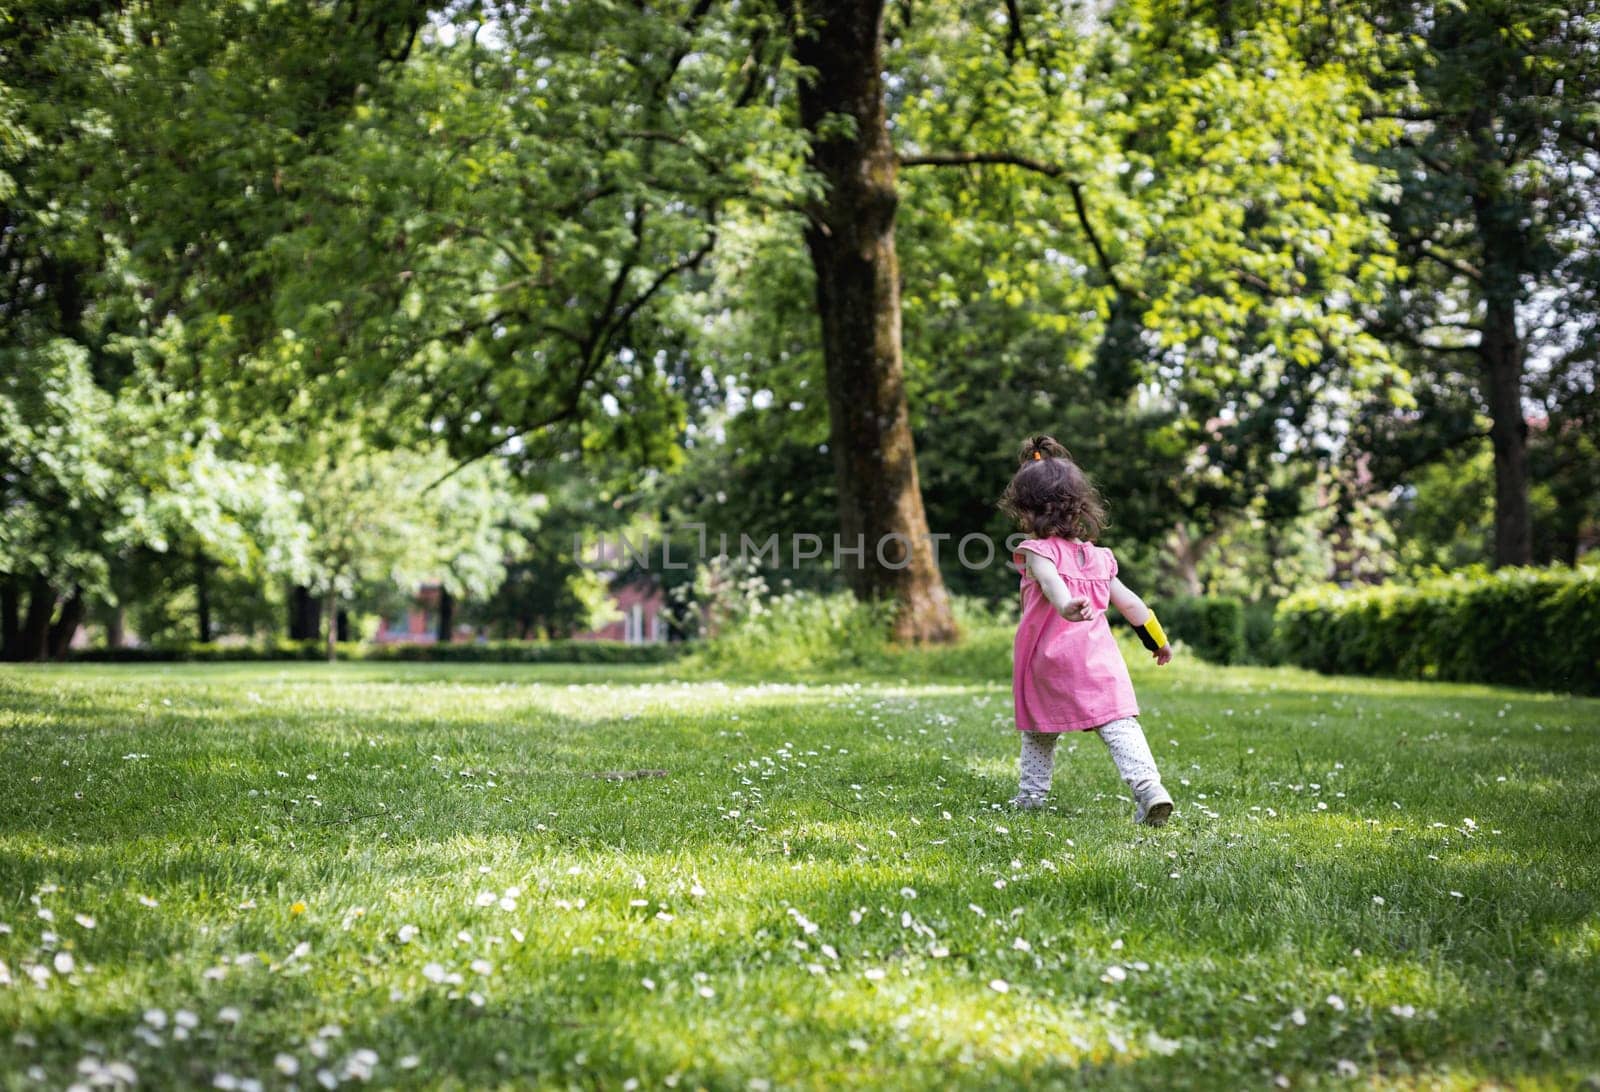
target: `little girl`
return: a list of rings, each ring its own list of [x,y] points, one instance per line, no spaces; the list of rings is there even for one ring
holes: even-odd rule
[[[1105,510],[1096,489],[1059,443],[1045,435],[1024,442],[1019,469],[1002,496],[1001,507],[1031,537],[1020,543],[1014,560],[1021,575],[1022,611],[1014,648],[1014,697],[1016,724],[1021,735],[1020,788],[1011,805],[1028,810],[1042,807],[1051,784],[1055,746],[1062,732],[1097,731],[1135,798],[1134,822],[1162,826],[1174,809],[1137,718],[1138,707],[1127,669],[1104,612],[1109,604],[1117,607],[1161,666],[1171,661],[1171,649],[1151,609],[1117,579],[1117,563],[1111,551],[1091,544],[1105,523]]]

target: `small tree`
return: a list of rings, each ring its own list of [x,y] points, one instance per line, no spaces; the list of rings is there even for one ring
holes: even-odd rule
[[[307,549],[310,588],[323,602],[328,660],[336,659],[338,601],[366,583],[391,582],[407,588],[442,574],[446,587],[470,594],[485,594],[504,578],[505,533],[501,518],[511,505],[502,471],[490,463],[478,463],[445,480],[450,484],[440,500],[427,494],[450,471],[451,461],[441,450],[387,451],[371,447],[357,438],[332,439],[302,472],[303,509],[310,533]]]
[[[94,382],[88,349],[59,338],[36,350],[21,350],[0,357],[0,591],[4,659],[37,659],[63,654],[93,598],[117,598],[111,577],[115,560],[133,552],[178,553],[250,572],[295,572],[304,564],[296,549],[301,530],[280,469],[248,460],[223,444],[204,407],[164,386],[153,372],[138,364],[114,394]]]

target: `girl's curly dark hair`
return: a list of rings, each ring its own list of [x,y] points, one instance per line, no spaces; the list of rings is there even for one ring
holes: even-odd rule
[[[1020,448],[1018,470],[1002,495],[1000,509],[1014,519],[1025,532],[1036,538],[1059,537],[1092,541],[1106,525],[1107,519],[1104,503],[1091,480],[1072,460],[1066,448],[1049,435],[1029,437]]]

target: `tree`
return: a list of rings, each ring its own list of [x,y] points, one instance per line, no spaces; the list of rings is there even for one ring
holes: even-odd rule
[[[286,539],[259,526],[268,505],[280,516],[287,510],[270,459],[248,441],[265,415],[258,400],[247,413],[229,414],[253,385],[244,369],[222,369],[228,381],[201,385],[197,363],[217,345],[260,334],[270,292],[253,257],[282,228],[282,204],[269,198],[273,173],[322,147],[320,139],[382,65],[399,58],[423,17],[418,4],[312,3],[259,12],[246,5],[125,5],[25,3],[0,20],[0,214],[0,331],[7,347],[4,395],[21,415],[0,441],[0,504],[8,514],[9,555],[0,565],[8,619],[27,589],[29,626],[7,627],[8,647],[33,655],[41,626],[70,637],[91,593],[113,597],[128,585],[112,572],[136,557],[182,552],[196,586],[199,634],[207,636],[215,567],[244,559],[274,566],[269,556]],[[41,426],[58,409],[74,416],[53,433]]]
[[[492,459],[429,485],[427,494],[413,499],[427,511],[437,543],[436,566],[441,599],[436,639],[447,642],[453,639],[455,606],[462,598],[488,595],[507,578],[507,561],[518,543],[540,524],[544,498],[517,495],[504,462]]]
[[[354,434],[333,432],[323,438],[315,458],[296,473],[309,535],[306,549],[309,577],[304,583],[322,602],[328,660],[336,658],[339,604],[370,583],[412,588],[433,579],[457,595],[488,595],[505,577],[504,561],[508,540],[503,521],[512,504],[504,489],[504,470],[494,463],[480,462],[452,477],[448,494],[437,504],[423,494],[453,465],[447,453],[438,447],[416,451],[393,451],[372,447]]]
[[[529,533],[507,564],[505,581],[471,611],[472,615],[506,637],[524,640],[539,638],[564,639],[579,631],[595,628],[614,610],[605,579],[580,565],[571,552],[571,535],[562,535],[553,527],[543,527],[536,533]]]
[[[1547,406],[1549,495],[1581,498],[1593,450],[1571,440],[1592,427],[1595,261],[1575,214],[1592,185],[1575,156],[1595,127],[1562,86],[1530,106],[1533,69],[1587,89],[1578,24],[1524,0],[1463,8],[1434,25],[1401,2],[1306,10],[1279,0],[1182,7],[1136,0],[1089,12],[1065,3],[929,0],[915,5],[679,0],[653,5],[464,3],[428,18],[414,2],[35,6],[0,26],[0,96],[0,327],[22,368],[46,358],[71,404],[127,420],[164,405],[184,426],[152,429],[148,463],[78,430],[84,466],[45,480],[59,497],[87,496],[77,544],[105,566],[53,567],[47,622],[59,626],[81,569],[103,588],[162,542],[162,573],[205,634],[218,589],[248,570],[290,574],[291,561],[239,553],[232,538],[254,520],[242,494],[211,511],[191,489],[215,464],[250,463],[265,475],[241,490],[326,492],[325,482],[405,483],[417,511],[317,499],[324,545],[351,523],[451,531],[468,552],[428,554],[449,606],[499,564],[483,499],[508,487],[456,469],[486,458],[533,483],[604,470],[606,502],[654,501],[660,475],[688,456],[682,506],[740,512],[740,530],[812,529],[833,520],[864,563],[849,575],[859,595],[895,599],[902,639],[952,635],[945,585],[989,591],[989,579],[939,571],[928,532],[1003,531],[992,505],[1019,433],[1057,431],[1112,491],[1129,563],[1153,565],[1162,535],[1184,535],[1184,577],[1203,579],[1206,544],[1294,523],[1343,450],[1350,402],[1375,394],[1391,432],[1411,434],[1392,348],[1414,363],[1419,414],[1444,405],[1475,428],[1475,399],[1446,399],[1456,361],[1486,350],[1416,320],[1418,295],[1442,286],[1463,302],[1428,319],[1481,325],[1481,226],[1531,208],[1522,275],[1562,289],[1519,315],[1560,316],[1570,339],[1516,331],[1544,347],[1523,395]],[[1463,177],[1484,143],[1452,122],[1480,24],[1510,29],[1489,56],[1496,130],[1531,148],[1538,116],[1566,158],[1506,160],[1499,213],[1485,219],[1466,192],[1396,187],[1397,170],[1445,177],[1418,157],[1457,149]],[[398,572],[379,549],[351,548],[290,597],[303,635],[330,600]],[[0,473],[0,505],[27,506],[28,446],[55,442],[18,426]],[[14,560],[0,625],[21,635],[36,569]],[[1418,279],[1398,290],[1385,215],[1399,225]],[[1583,521],[1540,521],[1575,554]],[[97,466],[114,476],[159,471],[95,496]],[[1476,232],[1422,239],[1428,217]],[[296,451],[294,437],[321,433],[334,447]]]
[[[737,93],[746,59],[759,77],[769,64],[743,41],[743,15],[702,2],[647,9],[563,2],[533,13],[517,5],[484,3],[462,6],[423,33],[404,67],[376,83],[332,148],[275,181],[293,222],[258,256],[273,285],[274,337],[240,349],[265,364],[274,398],[310,386],[335,404],[369,406],[375,440],[399,446],[444,438],[462,462],[496,453],[534,476],[553,462],[600,450],[626,451],[644,465],[668,461],[683,418],[662,359],[674,326],[693,317],[672,308],[672,291],[707,261],[727,202],[784,200],[801,158],[764,101]]]
[[[903,640],[946,641],[957,634],[943,581],[933,555],[919,482],[902,361],[899,265],[895,249],[896,155],[888,134],[882,77],[882,1],[831,0],[794,9],[794,57],[811,72],[801,79],[798,93],[799,119],[811,137],[811,161],[827,188],[813,206],[805,236],[815,273],[829,409],[829,441],[837,484],[840,532],[846,544],[863,544],[868,555],[851,572],[851,583],[859,598],[893,597],[897,604],[894,635]]]
[[[1385,174],[1361,157],[1393,124],[1362,118],[1365,87],[1300,37],[1295,9],[1261,4],[1246,32],[1159,4],[1124,4],[1101,22],[1019,7],[1003,22],[992,5],[947,3],[890,10],[884,33],[899,174],[846,169],[843,185],[893,198],[896,244],[903,242],[904,383],[929,521],[938,532],[1007,531],[992,507],[1021,433],[1053,430],[1107,482],[1125,544],[1157,542],[1181,522],[1197,526],[1195,542],[1211,542],[1233,519],[1297,517],[1319,473],[1341,446],[1346,402],[1365,389],[1403,398],[1387,345],[1361,328],[1366,313],[1382,299],[1395,266],[1383,221],[1369,205]],[[727,233],[718,261],[742,321],[718,324],[702,350],[741,376],[758,401],[723,424],[732,455],[708,456],[704,489],[699,510],[737,511],[740,524],[813,526],[817,510],[846,479],[823,480],[818,444],[838,463],[836,399],[812,382],[829,346],[802,333],[806,284],[789,249],[763,224]],[[946,577],[976,591],[996,584],[954,569],[945,549]],[[810,264],[814,241],[849,237],[829,222],[806,235]],[[836,110],[826,134],[863,132]],[[771,512],[751,512],[755,496],[775,502]],[[848,302],[864,307],[871,297],[857,289]],[[843,64],[839,48],[817,63]],[[871,100],[870,81],[853,101]]]
[[[1600,284],[1594,256],[1593,213],[1600,203],[1596,158],[1600,153],[1600,66],[1594,59],[1594,32],[1600,8],[1593,3],[1557,4],[1534,0],[1483,0],[1447,5],[1409,0],[1385,0],[1361,6],[1379,34],[1373,79],[1381,94],[1372,111],[1400,119],[1406,127],[1393,154],[1400,183],[1387,209],[1415,277],[1398,288],[1380,331],[1416,354],[1448,385],[1466,386],[1487,413],[1494,457],[1494,563],[1527,564],[1534,556],[1529,496],[1528,407],[1530,358],[1557,358],[1554,368],[1567,368],[1586,341],[1589,383],[1594,375],[1592,341]],[[1571,322],[1543,320],[1565,314]]]
[[[1532,491],[1534,561],[1576,564],[1585,548],[1593,551],[1600,537],[1600,430],[1600,378],[1596,351],[1600,330],[1592,326],[1581,339],[1548,361],[1532,382],[1532,401],[1542,409],[1542,417],[1529,439],[1530,476],[1536,484]],[[1590,259],[1600,263],[1600,254]]]
[[[68,341],[54,341],[30,358],[25,368],[12,351],[0,373],[0,489],[0,573],[6,574],[0,589],[4,660],[35,660],[60,655],[83,616],[85,597],[106,579],[103,544],[118,531],[123,517],[122,481],[111,464],[115,448],[104,427],[111,400],[91,382],[84,350]]]
[[[971,307],[984,307],[982,329],[1035,355],[1015,377],[1034,399],[1008,398],[1012,377],[971,378],[955,388],[1020,406],[1031,431],[1077,425],[1065,438],[1073,450],[1106,450],[1114,473],[1129,465],[1126,483],[1139,511],[1164,511],[1192,550],[1251,512],[1294,517],[1321,469],[1343,449],[1348,400],[1372,390],[1391,403],[1406,399],[1388,346],[1362,328],[1367,315],[1384,297],[1396,268],[1385,225],[1369,203],[1387,180],[1363,150],[1387,140],[1392,122],[1362,117],[1367,92],[1340,52],[1371,44],[1357,20],[1342,17],[1338,52],[1302,32],[1300,8],[1274,2],[1189,9],[1132,1],[1074,25],[1013,11],[1013,20],[942,43],[940,62],[917,65],[898,115],[910,221],[927,216],[914,251],[940,263],[909,282],[911,307],[939,327],[931,351],[950,355]],[[908,35],[906,57],[926,57],[931,48]],[[941,231],[957,237],[954,253],[931,242]],[[951,369],[935,369],[930,389],[952,383]],[[1087,387],[1063,374],[1083,372]]]
[[[219,429],[189,397],[165,388],[141,363],[113,396],[94,381],[88,349],[61,338],[40,347],[0,352],[0,497],[5,517],[0,526],[0,594],[3,598],[4,659],[35,659],[61,655],[95,598],[117,599],[113,567],[131,553],[177,554],[188,562],[198,556],[246,572],[293,572],[301,562],[295,548],[300,532],[279,468],[239,457],[218,441]]]

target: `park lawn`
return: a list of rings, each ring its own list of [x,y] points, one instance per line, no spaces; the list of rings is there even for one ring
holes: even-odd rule
[[[954,674],[760,683],[673,677],[687,667],[340,665],[4,668],[0,676],[0,1087],[62,1087],[131,1066],[142,1088],[371,1085],[410,1087],[691,1087],[1316,1086],[1568,1088],[1600,1076],[1600,702],[1514,691],[1180,664],[1136,669],[1148,731],[1180,810],[1164,831],[1136,829],[1108,758],[1089,735],[1065,742],[1050,813],[1017,816],[1001,806],[1015,788],[1008,680]],[[610,782],[595,775],[649,769],[667,776]]]

